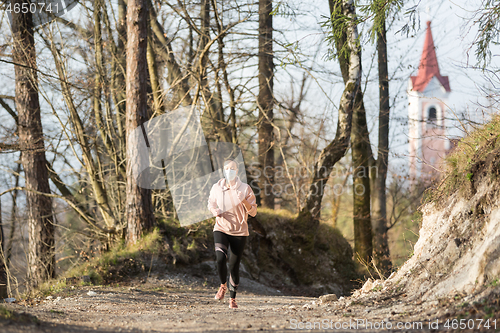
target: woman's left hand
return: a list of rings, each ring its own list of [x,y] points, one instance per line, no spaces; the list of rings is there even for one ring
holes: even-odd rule
[[[245,195],[240,191],[238,190],[236,193],[238,199],[241,203],[245,198]]]

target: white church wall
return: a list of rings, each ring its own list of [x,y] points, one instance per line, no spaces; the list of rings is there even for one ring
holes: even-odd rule
[[[439,160],[443,158],[447,149],[449,149],[449,140],[446,139],[446,121],[447,103],[449,94],[441,84],[442,83],[434,76],[423,91],[421,92],[411,90],[412,84],[410,79],[407,94],[408,98],[409,134],[409,140],[410,152],[409,160],[412,176],[419,180],[423,175],[425,168],[425,174],[429,173],[429,165],[423,164],[437,165]],[[436,111],[436,119],[434,123],[429,123],[429,108],[434,107]]]
[[[421,157],[421,140],[418,139],[421,138],[422,134],[421,130],[422,116],[420,111],[421,107],[421,101],[422,95],[417,91],[411,90],[411,81],[410,79],[409,87],[410,89],[407,91],[409,103],[408,108],[409,115],[409,120],[408,124],[409,128],[409,138],[410,150],[409,155],[410,172],[414,172],[413,177],[418,177],[420,173],[420,169],[418,161]]]

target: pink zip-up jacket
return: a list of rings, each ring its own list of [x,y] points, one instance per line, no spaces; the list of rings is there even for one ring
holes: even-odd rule
[[[215,217],[217,214],[217,208],[223,212],[220,217],[216,217],[216,221],[213,231],[220,231],[233,236],[249,236],[247,219],[249,214],[254,217],[257,212],[257,207],[255,194],[249,185],[241,182],[237,175],[235,184],[228,189],[225,178],[220,179],[217,183],[212,186],[208,202],[208,208]],[[247,211],[246,207],[240,201],[237,196],[237,191],[242,192],[247,200],[251,205],[251,209]]]

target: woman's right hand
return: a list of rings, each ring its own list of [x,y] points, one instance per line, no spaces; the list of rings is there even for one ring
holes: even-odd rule
[[[222,215],[222,211],[218,208],[215,208],[213,211],[214,216],[219,217]]]

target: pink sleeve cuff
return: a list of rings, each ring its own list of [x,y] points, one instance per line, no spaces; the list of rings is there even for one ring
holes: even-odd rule
[[[249,193],[246,198],[246,199],[251,206],[251,209],[246,211],[248,212],[247,213],[253,217],[255,217],[257,212],[257,207],[255,194],[253,192],[250,186],[249,187]],[[246,207],[245,208],[246,210]]]

